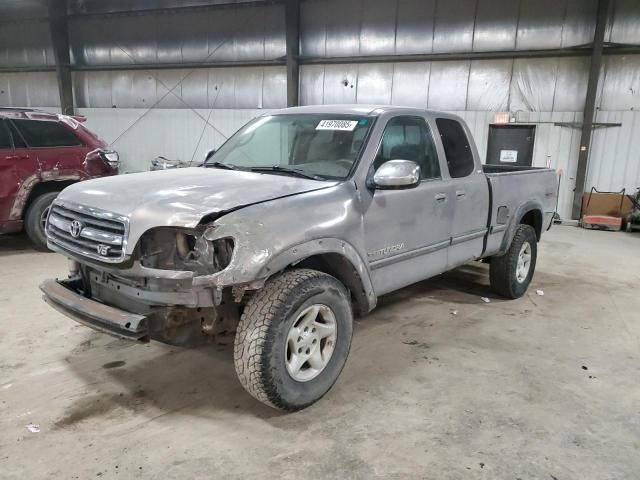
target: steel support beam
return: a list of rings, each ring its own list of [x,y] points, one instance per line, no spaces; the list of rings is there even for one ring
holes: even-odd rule
[[[471,60],[508,59],[531,58],[547,58],[592,56],[592,46],[570,48],[510,51],[464,52],[424,54],[384,55],[351,56],[331,57],[299,57],[299,63],[303,65],[318,65],[372,63],[388,63],[436,61]],[[601,55],[621,55],[640,54],[640,45],[623,46],[609,46],[601,50]]]
[[[287,106],[297,106],[299,103],[299,55],[300,33],[300,4],[298,0],[286,0],[285,11],[286,37],[286,73],[287,95]]]
[[[142,14],[171,14],[175,13],[230,9],[261,7],[277,4],[281,4],[285,0],[248,0],[244,1],[232,1],[225,3],[221,3],[185,5],[179,5],[171,7],[149,8],[142,8],[126,10],[119,9],[118,4],[122,5],[127,2],[110,2],[104,1],[100,3],[107,6],[104,11],[86,12],[70,12],[69,17],[73,20],[91,17],[96,18],[139,15]],[[108,8],[114,8],[110,12]]]
[[[321,65],[328,64],[406,62],[430,61],[472,60],[503,58],[511,59],[524,58],[543,58],[591,56],[591,46],[575,49],[490,52],[477,52],[442,54],[422,54],[400,55],[369,56],[321,57],[298,57],[298,65],[313,64]],[[89,71],[146,70],[212,68],[220,68],[272,66],[283,66],[287,64],[286,57],[264,60],[255,60],[204,62],[136,64],[129,63],[124,64],[78,65],[71,66],[71,71]],[[640,55],[640,46],[605,46],[602,52],[603,56],[618,55]],[[56,66],[8,66],[0,68],[0,73],[27,72],[41,72],[56,71]]]
[[[604,37],[608,19],[609,5],[609,0],[598,0],[598,6],[596,24],[586,96],[585,100],[584,113],[575,183],[572,211],[572,219],[579,219],[581,211],[582,199],[585,187],[593,126],[597,91],[602,63],[603,47]]]
[[[48,0],[49,25],[56,67],[57,81],[60,99],[61,110],[63,114],[74,115],[74,110],[71,68],[67,19],[67,11],[66,0]]]

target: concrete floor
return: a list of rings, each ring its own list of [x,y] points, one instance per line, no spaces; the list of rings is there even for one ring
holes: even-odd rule
[[[640,477],[640,235],[586,231],[571,227],[554,227],[541,244],[538,269],[528,296],[513,302],[494,297],[487,286],[487,265],[474,264],[383,298],[377,310],[357,323],[350,359],[336,386],[323,400],[305,411],[284,415],[256,402],[244,392],[235,377],[229,346],[187,351],[158,344],[136,345],[96,333],[54,312],[40,300],[37,284],[47,277],[65,274],[66,261],[58,255],[32,252],[23,237],[0,237],[0,477],[21,479],[52,478],[310,478],[368,479],[372,478],[487,479],[636,479]],[[25,426],[31,422],[40,425],[40,433],[30,433]]]

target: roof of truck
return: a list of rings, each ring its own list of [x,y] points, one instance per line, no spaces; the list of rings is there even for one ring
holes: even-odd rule
[[[423,112],[436,113],[429,110],[412,107],[384,105],[343,104],[336,105],[315,105],[296,107],[285,108],[277,111],[277,114],[312,113],[341,114],[377,116],[384,112],[396,110],[401,111],[411,110],[423,113]],[[271,112],[268,114],[273,114],[276,112]]]

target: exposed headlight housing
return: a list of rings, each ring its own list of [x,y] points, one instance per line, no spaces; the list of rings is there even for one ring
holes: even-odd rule
[[[148,231],[141,237],[139,245],[139,258],[142,265],[151,268],[170,270],[188,270],[201,274],[211,274],[225,269],[230,263],[234,247],[233,239],[228,237],[211,240],[206,239],[201,229],[192,230],[168,227],[158,227]]]

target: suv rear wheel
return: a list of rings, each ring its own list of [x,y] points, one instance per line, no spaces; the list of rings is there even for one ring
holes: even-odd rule
[[[37,250],[44,251],[48,251],[47,246],[45,230],[45,225],[48,213],[52,203],[60,192],[49,192],[38,196],[29,206],[24,217],[25,227],[25,231]]]
[[[348,291],[336,278],[318,271],[307,269],[292,269],[271,278],[263,288],[250,299],[243,312],[235,338],[234,357],[237,375],[244,388],[259,401],[276,408],[291,411],[302,409],[317,401],[333,386],[345,364],[350,347],[352,334],[352,314]]]

